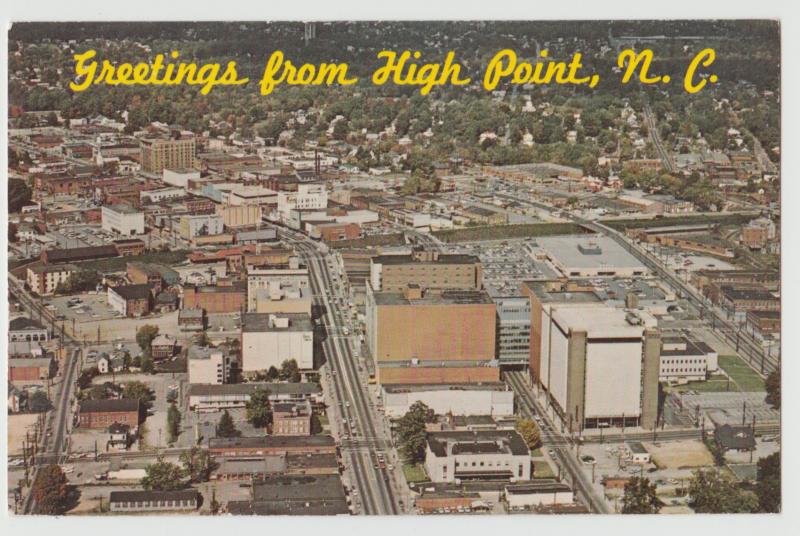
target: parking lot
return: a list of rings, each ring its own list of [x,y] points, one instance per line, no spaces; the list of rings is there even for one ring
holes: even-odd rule
[[[527,280],[554,278],[558,276],[548,265],[532,258],[527,247],[528,240],[505,240],[503,241],[491,241],[477,242],[448,246],[444,249],[448,253],[469,254],[479,256],[483,266],[483,278],[486,291],[493,297],[511,297],[520,295],[520,282]]]

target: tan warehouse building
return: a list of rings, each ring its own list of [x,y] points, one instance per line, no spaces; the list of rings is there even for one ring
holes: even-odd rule
[[[483,288],[481,263],[478,257],[471,255],[443,254],[433,251],[415,251],[408,255],[383,255],[372,258],[370,266],[370,284],[376,292],[400,293],[410,284],[415,284],[424,289],[468,289],[479,290]]]
[[[495,304],[485,292],[472,290],[424,291],[415,285],[410,285],[401,293],[367,291],[367,335],[372,355],[376,362],[377,378],[380,384],[425,384],[493,382],[499,380],[499,369],[495,362],[496,310]]]

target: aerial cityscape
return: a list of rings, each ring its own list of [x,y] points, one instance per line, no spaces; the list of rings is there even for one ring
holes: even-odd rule
[[[628,21],[558,22],[203,22],[15,23],[9,31],[8,94],[8,512],[14,515],[108,516],[129,514],[245,516],[780,513],[781,501],[781,35],[778,21]],[[479,75],[463,86],[438,86],[422,95],[417,87],[369,84],[276,87],[268,96],[243,87],[216,88],[206,94],[187,86],[95,85],[75,93],[74,56],[90,49],[121,62],[144,62],[179,49],[182,58],[223,64],[233,58],[253,80],[273,49],[301,62],[346,61],[356,74],[369,73],[380,50],[414,50],[433,62],[454,49],[467,69],[477,70],[500,48],[514,49],[519,56],[563,58],[582,50],[586,65],[614,73],[620,49],[653,49],[654,67],[677,77],[688,59],[709,46],[715,50],[718,82],[693,95],[667,85],[622,84],[606,77],[595,87],[501,83],[491,92],[480,87]]]

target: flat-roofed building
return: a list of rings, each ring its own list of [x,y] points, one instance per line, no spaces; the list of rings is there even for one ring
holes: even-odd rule
[[[255,291],[255,308],[254,312],[261,313],[304,313],[310,316],[312,306],[311,289],[307,287],[295,284],[283,285],[278,281],[271,281],[268,288],[260,288]]]
[[[162,174],[165,169],[182,169],[195,167],[196,144],[194,136],[141,138],[140,145],[142,157],[142,170],[149,173]],[[185,188],[186,184],[179,184],[183,181],[169,182]]]
[[[529,296],[496,298],[495,300],[497,311],[497,358],[500,365],[528,365],[530,356],[531,316],[531,305]]]
[[[227,383],[231,377],[233,362],[232,358],[227,352],[225,348],[202,347],[197,345],[191,345],[188,350],[188,371],[190,384],[207,384],[218,385]]]
[[[587,306],[583,307],[554,305],[543,331],[542,352],[540,368],[541,380],[540,385],[545,389],[551,403],[571,433],[580,433],[583,429],[610,426],[640,426],[653,429],[658,413],[658,388],[661,342],[655,318],[642,311],[635,313],[607,306]]]
[[[530,480],[532,463],[530,456],[530,450],[523,439],[516,431],[492,430],[493,431],[442,432],[434,432],[427,434],[425,466],[430,479],[434,482],[450,482],[470,480],[505,480],[512,482]]]
[[[539,247],[534,249],[533,255],[537,258],[549,261],[563,276],[572,278],[581,277],[626,277],[641,276],[648,273],[647,268],[630,253],[609,237],[598,235],[568,235],[564,236],[539,237],[535,240]]]
[[[299,383],[277,383],[255,382],[236,384],[196,384],[192,381],[189,390],[189,408],[202,412],[244,407],[255,390],[267,390],[270,394],[269,398],[272,403],[291,402],[301,402],[308,399],[314,407],[319,407],[323,402],[322,390],[319,384],[307,382]]]
[[[77,273],[78,268],[72,264],[44,265],[39,264],[27,268],[27,282],[32,292],[42,296],[53,294],[61,284],[66,284],[75,273]]]
[[[106,206],[101,207],[102,229],[105,231],[118,234],[125,236],[139,235],[144,233],[144,213],[128,205],[121,204]]]
[[[249,205],[245,204],[236,206],[224,205],[218,205],[216,208],[216,213],[223,218],[224,226],[232,229],[241,228],[249,228],[254,227],[260,224],[262,219],[262,207],[258,205]]]
[[[720,287],[720,306],[726,314],[728,318],[740,323],[745,323],[748,311],[781,311],[780,299],[763,287],[759,286],[749,286],[745,287],[729,285],[724,285]]]
[[[705,342],[697,340],[691,340],[684,336],[664,336],[662,340],[659,379],[661,381],[675,383],[685,383],[689,381],[705,381],[708,373],[718,370],[718,353]]]
[[[381,255],[372,258],[370,264],[370,284],[375,292],[403,292],[409,284],[415,284],[424,289],[468,289],[479,290],[483,288],[483,279],[481,260],[474,255],[441,254],[435,251],[415,251],[408,255]]]
[[[172,512],[176,511],[185,512],[195,511],[199,508],[201,495],[194,489],[165,491],[130,490],[122,491],[111,491],[109,498],[109,508],[111,512],[126,513],[151,512]]]
[[[242,371],[245,376],[252,376],[260,372],[266,372],[271,366],[279,369],[284,360],[295,360],[301,370],[311,370],[314,366],[313,327],[310,316],[306,314],[245,313],[242,317],[241,349],[242,353]]]
[[[514,415],[514,394],[504,382],[487,382],[478,384],[394,384],[382,386],[384,411],[388,418],[401,418],[415,402],[422,402],[432,409],[438,415],[488,415],[499,416]]]
[[[485,291],[467,290],[423,291],[417,286],[410,286],[403,293],[373,292],[368,287],[366,310],[367,339],[377,370],[377,378],[380,383],[469,383],[499,380],[499,369],[495,360],[496,306]]]

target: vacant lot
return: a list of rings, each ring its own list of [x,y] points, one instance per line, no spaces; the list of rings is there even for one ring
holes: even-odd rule
[[[690,391],[701,392],[714,392],[739,391],[737,384],[724,375],[715,375],[706,381],[692,382],[681,385],[677,385],[669,387],[670,392],[686,392]]]
[[[16,414],[8,415],[8,455],[21,455],[23,442],[26,438],[26,432],[30,431],[32,436],[34,429],[34,425],[39,414]]]
[[[685,440],[683,441],[674,441],[659,443],[644,443],[646,450],[651,453],[652,461],[656,464],[659,469],[687,469],[704,466],[713,465],[714,461],[712,456],[701,440]]]
[[[752,392],[765,391],[764,380],[756,373],[743,361],[738,356],[732,355],[719,355],[719,365],[726,373],[736,385],[739,391],[746,392]]]

